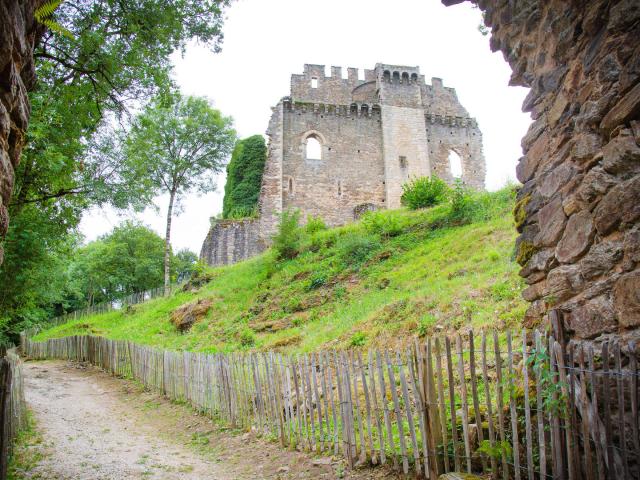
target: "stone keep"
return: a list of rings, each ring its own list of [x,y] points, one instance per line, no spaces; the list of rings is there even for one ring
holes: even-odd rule
[[[476,122],[458,101],[455,90],[444,86],[441,79],[435,78],[428,85],[417,67],[377,64],[373,70],[364,70],[364,79],[359,79],[357,69],[348,67],[345,79],[340,67],[331,67],[331,76],[325,76],[325,65],[305,65],[302,75],[291,75],[291,95],[283,98],[274,108],[267,132],[269,139],[268,156],[263,175],[259,204],[259,219],[254,222],[220,222],[213,226],[203,245],[200,257],[212,265],[232,263],[252,256],[263,250],[276,230],[280,212],[289,209],[299,209],[303,223],[310,216],[320,216],[331,227],[352,221],[368,210],[399,207],[403,184],[411,178],[434,174],[450,183],[454,181],[449,158],[451,151],[460,157],[462,180],[475,189],[484,189],[485,163],[482,151],[482,135]],[[318,151],[312,151],[312,143]]]

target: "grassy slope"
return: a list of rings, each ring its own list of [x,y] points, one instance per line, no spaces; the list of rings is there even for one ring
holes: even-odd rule
[[[90,333],[173,349],[205,351],[227,351],[252,348],[263,349],[277,348],[288,351],[308,351],[323,347],[371,346],[380,344],[389,347],[435,331],[453,331],[465,326],[517,326],[526,305],[520,297],[521,284],[512,256],[515,233],[511,216],[512,196],[508,190],[481,195],[482,212],[473,223],[463,226],[445,226],[449,205],[415,212],[401,210],[378,213],[378,220],[384,225],[401,225],[403,234],[393,236],[371,234],[374,228],[359,223],[317,233],[306,238],[304,252],[294,260],[276,263],[271,252],[239,264],[213,270],[214,279],[196,292],[179,292],[166,299],[159,299],[134,307],[133,312],[117,311],[78,320],[40,333],[38,340],[75,334]],[[208,298],[214,302],[209,314],[186,334],[178,333],[169,320],[170,311],[195,298]],[[344,253],[354,238],[370,242],[363,259],[359,263]]]

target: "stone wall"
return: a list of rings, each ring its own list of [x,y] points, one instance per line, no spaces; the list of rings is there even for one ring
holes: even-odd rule
[[[30,108],[27,93],[35,84],[35,70],[33,58],[33,48],[43,32],[43,28],[37,25],[33,17],[33,11],[41,2],[37,0],[3,0],[0,4],[0,241],[7,232],[9,217],[7,208],[11,198],[14,182],[14,172],[19,162],[29,118]],[[0,265],[3,259],[3,249],[0,244]]]
[[[357,207],[370,202],[380,208],[385,207],[385,182],[382,147],[381,119],[379,110],[370,112],[357,111],[352,112],[347,104],[329,111],[324,105],[317,108],[307,104],[297,105],[287,102],[285,106],[283,122],[283,183],[282,203],[284,209],[300,209],[303,213],[303,223],[308,215],[321,216],[327,225],[336,226],[354,220]],[[322,145],[321,159],[306,159],[306,136],[311,133],[317,135]]]
[[[561,314],[566,332],[575,339],[603,338],[608,333],[631,337],[638,335],[640,322],[640,43],[640,2],[633,0],[606,1],[602,0],[522,0],[514,2],[477,0],[485,15],[485,22],[491,29],[491,50],[501,50],[513,71],[510,84],[531,87],[522,109],[532,114],[533,122],[522,142],[524,154],[517,167],[517,177],[525,186],[519,191],[515,215],[518,230],[517,257],[522,267],[521,274],[529,285],[522,295],[532,303],[525,317],[529,326],[547,318],[549,310],[557,309]],[[460,3],[460,0],[443,0],[445,4]]]
[[[200,259],[213,266],[226,265],[235,263],[252,257],[258,254],[264,250],[264,243],[260,241],[258,220],[252,219],[247,219],[245,220],[220,220],[215,223],[210,230],[203,244],[200,254]]]

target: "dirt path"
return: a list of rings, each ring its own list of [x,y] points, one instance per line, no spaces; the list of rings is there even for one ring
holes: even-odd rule
[[[274,443],[255,436],[254,432],[233,432],[196,413],[188,407],[171,403],[156,395],[145,391],[132,382],[111,377],[93,367],[58,361],[26,362],[25,367],[25,382],[27,402],[35,417],[37,429],[44,441],[33,448],[39,448],[38,459],[21,478],[34,479],[168,479],[287,479],[336,478],[367,479],[396,478],[389,471],[379,468],[345,472],[343,463],[329,458],[313,458],[309,454],[282,449]]]

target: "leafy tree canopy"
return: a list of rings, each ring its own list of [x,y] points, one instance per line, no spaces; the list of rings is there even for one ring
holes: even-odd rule
[[[76,287],[89,305],[123,297],[139,291],[147,290],[161,286],[163,279],[163,267],[164,241],[159,235],[149,228],[137,222],[126,221],[111,232],[77,250],[70,274]]]
[[[258,201],[267,152],[265,141],[263,135],[256,135],[237,141],[229,163],[227,167],[227,178],[225,186],[225,193],[223,203],[223,218],[236,218],[250,216],[255,213]]]
[[[207,100],[203,98],[175,95],[159,97],[148,105],[146,109],[135,119],[127,137],[125,146],[126,156],[125,170],[131,172],[127,176],[139,179],[150,196],[166,192],[169,196],[165,241],[165,287],[168,292],[170,276],[170,258],[169,253],[172,216],[175,202],[179,202],[181,195],[191,191],[202,193],[214,191],[216,187],[215,177],[223,168],[236,138],[231,117],[224,117],[219,111],[212,108]]]

